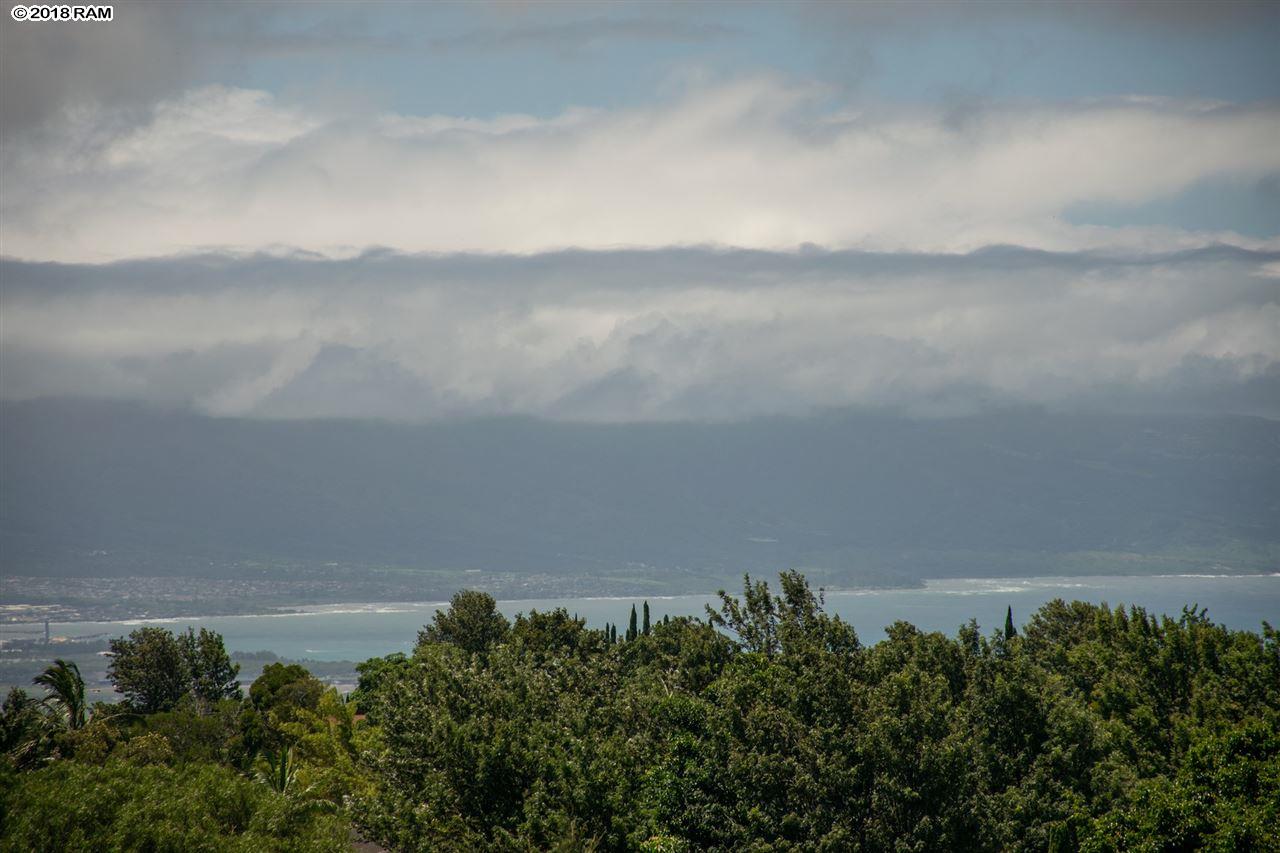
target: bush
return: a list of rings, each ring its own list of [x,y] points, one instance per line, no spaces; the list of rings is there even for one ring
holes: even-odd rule
[[[311,814],[303,807],[224,768],[212,765],[192,765],[176,769],[161,765],[139,766],[113,761],[101,768],[65,761],[9,780],[0,805],[0,849],[11,851],[154,851],[158,853],[196,851],[347,851],[350,846],[345,825],[333,816]]]

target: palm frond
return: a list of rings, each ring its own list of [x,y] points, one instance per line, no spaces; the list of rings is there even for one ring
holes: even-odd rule
[[[63,715],[69,729],[80,729],[86,722],[86,706],[84,682],[77,665],[73,662],[55,658],[54,663],[33,679],[33,683],[47,689],[49,693],[44,702],[47,706],[51,706]]]

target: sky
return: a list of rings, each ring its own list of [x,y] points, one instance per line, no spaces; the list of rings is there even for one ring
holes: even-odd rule
[[[858,406],[939,418],[1004,406],[1280,415],[1280,4],[1270,3],[309,3],[230,3],[115,3],[111,23],[0,22],[0,399],[94,395],[252,418],[373,417],[414,420],[496,413],[597,421],[731,419]]]

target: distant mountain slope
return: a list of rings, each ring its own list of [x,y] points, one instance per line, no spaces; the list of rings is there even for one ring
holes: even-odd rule
[[[992,571],[1035,572],[1037,559],[1083,552],[1187,553],[1261,569],[1280,544],[1280,422],[1251,418],[1071,415],[1026,412],[947,420],[913,420],[845,413],[727,424],[582,425],[506,419],[410,425],[355,421],[260,421],[212,418],[122,404],[62,400],[0,404],[0,568],[9,574],[114,573],[195,573],[211,561],[266,559],[568,573],[690,570],[718,574],[795,565],[831,569],[836,578],[952,574],[979,570],[993,559]]]

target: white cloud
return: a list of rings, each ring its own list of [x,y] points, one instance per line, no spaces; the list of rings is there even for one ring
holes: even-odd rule
[[[556,248],[712,244],[777,249],[812,243],[834,248],[955,251],[998,242],[1052,248],[1201,245],[1222,240],[1248,245],[1235,235],[1068,226],[1059,217],[1067,207],[1087,200],[1133,203],[1169,196],[1200,180],[1257,178],[1280,171],[1280,109],[1138,99],[1070,104],[1001,106],[958,117],[941,109],[826,110],[823,90],[763,77],[701,88],[659,105],[610,111],[570,111],[553,119],[396,116],[360,121],[307,113],[275,102],[266,94],[213,86],[158,105],[147,124],[118,129],[110,112],[89,113],[56,145],[7,144],[0,161],[5,188],[0,216],[0,249],[10,257],[85,262],[162,255],[213,247],[249,250],[278,245],[332,254],[375,245],[413,252],[495,251],[524,253]]]
[[[956,412],[990,403],[1113,404],[1137,395],[1166,407],[1194,409],[1200,396],[1274,380],[1280,360],[1280,293],[1271,274],[1277,254],[1218,249],[1164,256],[1053,255],[1010,249],[959,256],[733,252],[680,250],[492,256],[403,256],[384,252],[341,261],[262,257],[203,257],[79,267],[5,262],[0,307],[0,397],[88,394],[188,403],[217,414],[264,416],[367,415],[406,418],[499,412],[607,420],[740,417],[846,405],[895,406],[918,412]],[[1250,410],[1273,411],[1280,400],[1258,398]]]

